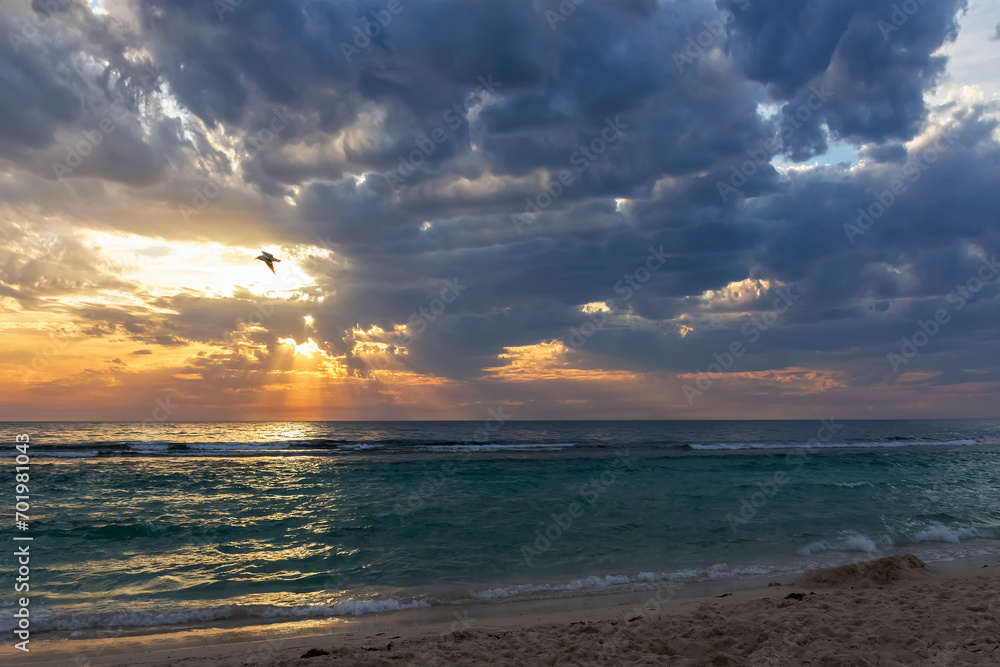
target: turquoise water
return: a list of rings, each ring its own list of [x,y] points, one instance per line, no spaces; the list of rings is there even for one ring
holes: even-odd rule
[[[348,616],[414,606],[478,603],[657,587],[664,582],[771,576],[900,552],[912,552],[931,562],[1000,551],[1000,422],[838,422],[824,434],[820,422],[508,422],[483,436],[483,423],[137,424],[4,424],[4,439],[12,456],[15,432],[31,434],[31,517],[32,589],[35,631],[74,630],[86,635],[113,628],[139,632],[233,618],[258,620]],[[0,585],[13,588],[14,560],[6,550]],[[13,627],[11,613],[0,608],[0,629]]]

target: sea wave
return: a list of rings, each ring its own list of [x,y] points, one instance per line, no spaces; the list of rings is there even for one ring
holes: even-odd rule
[[[880,547],[876,540],[864,535],[856,534],[846,536],[840,539],[830,540],[817,540],[798,549],[799,555],[811,556],[819,553],[831,551],[875,553]]]
[[[357,442],[359,443],[343,444],[338,446],[338,449],[350,451],[380,450],[385,449],[385,445],[381,444],[374,444],[362,442]]]
[[[142,453],[155,453],[166,452],[171,449],[171,444],[167,443],[134,443],[129,446],[130,451]]]
[[[920,441],[898,440],[863,442],[814,443],[735,443],[691,444],[687,445],[693,450],[711,451],[728,450],[781,450],[805,448],[812,449],[867,448],[891,448],[921,446],[969,446],[978,444],[978,440],[968,439],[940,441]]]
[[[520,584],[474,592],[473,597],[477,599],[492,601],[514,598],[528,597],[539,592],[573,592],[605,590],[611,587],[627,585],[633,581],[628,575],[607,575],[603,577],[593,575],[586,578],[573,580],[564,584]],[[649,576],[642,580],[648,580],[654,576],[650,573],[643,573]]]
[[[200,451],[219,451],[242,450],[281,450],[288,449],[288,443],[270,442],[200,442],[198,443],[186,443],[186,447],[191,450]]]
[[[860,533],[848,534],[838,538],[817,540],[797,549],[800,555],[810,556],[825,552],[853,552],[874,553],[882,549],[892,549],[930,543],[957,543],[976,538],[993,539],[1000,539],[1000,529],[982,526],[946,526],[939,524],[934,524],[907,531],[893,531],[874,538]]]
[[[231,619],[250,619],[350,617],[429,606],[428,601],[415,599],[404,601],[393,599],[374,600],[345,598],[328,604],[320,604],[295,606],[231,604],[197,608],[193,607],[176,608],[160,612],[141,610],[97,611],[86,613],[65,613],[44,609],[32,613],[32,630],[37,632],[56,631],[76,631],[97,628],[133,628],[184,625]],[[8,632],[17,627],[18,619],[10,612],[0,612],[0,632]]]
[[[949,527],[941,525],[933,525],[917,532],[913,537],[914,542],[920,543],[933,542],[942,542],[957,543],[966,539],[975,538],[989,538],[995,536],[996,531],[989,531],[970,526],[962,527]]]
[[[443,452],[479,452],[510,451],[555,451],[575,447],[577,443],[536,443],[514,444],[495,443],[475,444],[465,444],[431,445],[416,445],[417,449],[428,451]]]
[[[540,583],[530,584],[516,584],[473,592],[472,598],[487,602],[511,601],[541,597],[565,597],[583,594],[604,593],[651,588],[653,584],[671,582],[674,586],[680,583],[726,579],[739,579],[767,575],[776,572],[776,568],[762,565],[730,567],[727,563],[719,563],[703,569],[688,569],[658,573],[646,571],[634,575],[612,574],[601,577],[594,575],[557,584]]]
[[[344,599],[329,605],[325,604],[290,607],[280,607],[272,605],[262,606],[254,610],[254,614],[269,618],[284,617],[298,617],[305,618],[354,616],[430,606],[428,601],[415,599],[405,602],[393,599],[375,600],[364,600]]]
[[[194,437],[188,442],[183,437],[175,439],[130,439],[68,443],[46,442],[32,445],[32,455],[53,458],[214,456],[233,457],[258,456],[344,456],[369,454],[415,456],[423,454],[445,454],[508,453],[513,455],[570,450],[586,456],[612,448],[635,448],[640,455],[653,452],[666,454],[681,453],[709,455],[716,452],[739,451],[777,452],[797,449],[855,451],[889,448],[965,447],[981,444],[997,444],[988,439],[960,438],[938,440],[908,436],[897,436],[878,439],[846,439],[842,442],[821,443],[785,440],[773,442],[756,440],[719,442],[689,442],[685,444],[669,439],[651,441],[623,438],[614,442],[590,440],[543,442],[529,439],[489,442],[484,443],[448,439],[394,438],[346,439],[312,438],[263,440],[257,435],[244,440],[225,440],[213,441]]]
[[[61,458],[90,458],[102,456],[157,457],[215,456],[261,456],[274,455],[333,456],[352,452],[391,451],[399,453],[466,452],[509,452],[557,451],[573,447],[578,443],[489,443],[481,444],[462,442],[395,441],[391,442],[297,441],[213,441],[189,442],[154,441],[135,441],[111,443],[93,443],[98,449],[59,445],[36,446],[31,450],[34,456]]]

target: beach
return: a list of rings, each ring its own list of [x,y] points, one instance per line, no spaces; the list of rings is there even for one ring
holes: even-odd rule
[[[700,597],[666,599],[661,595],[589,610],[532,611],[529,605],[506,604],[508,614],[480,619],[473,605],[436,622],[420,622],[428,617],[423,610],[411,610],[334,626],[321,633],[317,628],[297,634],[268,625],[256,630],[257,639],[245,642],[246,630],[187,635],[58,642],[32,650],[31,657],[17,659],[4,647],[4,664],[167,667],[236,666],[278,667],[328,665],[671,665],[684,666],[711,665],[990,665],[1000,660],[1000,561],[941,570],[927,566],[913,556],[898,556],[805,574],[793,583]]]

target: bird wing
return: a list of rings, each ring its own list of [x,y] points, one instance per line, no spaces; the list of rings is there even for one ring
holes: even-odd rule
[[[265,251],[261,251],[261,255],[255,258],[264,262],[265,262],[272,272],[276,275],[274,267],[272,262],[278,262],[282,261]]]

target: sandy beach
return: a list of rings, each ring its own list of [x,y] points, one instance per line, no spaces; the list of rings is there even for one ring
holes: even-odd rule
[[[510,606],[511,615],[477,619],[477,607],[464,608],[449,621],[417,622],[403,615],[341,624],[333,632],[278,636],[273,626],[259,627],[257,641],[238,641],[236,630],[221,633],[109,639],[39,645],[26,660],[3,650],[4,663],[14,657],[14,664],[198,667],[212,665],[273,667],[335,665],[381,666],[386,665],[825,665],[1000,665],[1000,563],[943,571],[927,566],[913,556],[898,556],[805,574],[793,583],[716,596],[667,599],[669,594],[651,592],[646,600],[590,610],[538,611]]]

